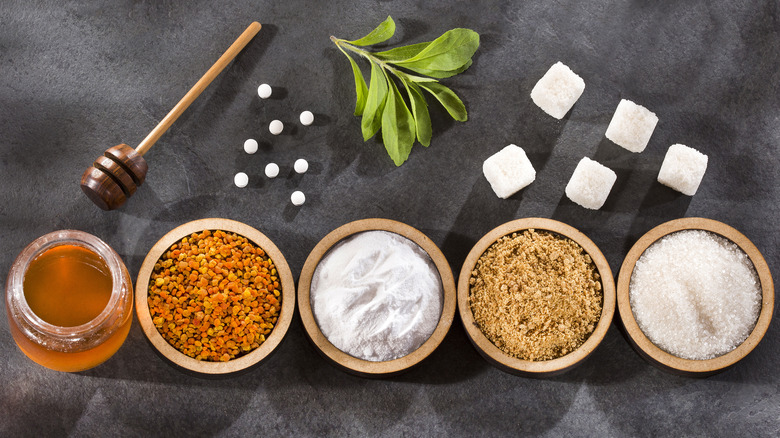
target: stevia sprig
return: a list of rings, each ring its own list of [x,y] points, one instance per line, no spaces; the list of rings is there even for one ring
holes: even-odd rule
[[[396,27],[393,18],[389,17],[367,35],[359,39],[350,41],[331,36],[331,39],[350,61],[355,81],[356,96],[355,115],[362,116],[361,127],[364,142],[374,136],[381,128],[382,140],[391,159],[398,167],[407,160],[415,140],[426,147],[430,145],[432,130],[427,103],[423,95],[423,91],[433,96],[456,121],[467,121],[467,112],[463,103],[453,91],[436,80],[450,77],[465,71],[472,63],[472,57],[479,45],[479,34],[469,29],[457,28],[448,31],[433,41],[398,47],[383,51],[373,52],[360,48],[384,42],[394,35]],[[361,70],[348,51],[367,59],[371,68],[370,85],[367,85]]]

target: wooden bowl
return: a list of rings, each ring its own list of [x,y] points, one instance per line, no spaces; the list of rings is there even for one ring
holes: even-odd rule
[[[636,242],[627,255],[620,269],[617,286],[617,298],[619,313],[628,339],[636,351],[650,363],[664,370],[677,374],[690,376],[703,377],[723,371],[736,363],[753,350],[765,334],[771,321],[774,305],[774,291],[772,278],[768,265],[759,251],[748,238],[735,229],[718,221],[702,218],[683,218],[664,223],[649,231]],[[664,236],[682,230],[700,230],[712,232],[733,242],[748,255],[758,275],[762,291],[762,305],[756,325],[746,340],[734,350],[716,358],[705,360],[695,360],[679,358],[661,349],[651,342],[639,327],[634,317],[629,298],[629,285],[637,261],[647,248]]]
[[[207,376],[229,375],[248,370],[270,355],[283,339],[291,323],[295,305],[295,286],[291,271],[283,255],[273,242],[257,230],[245,224],[233,220],[217,218],[208,218],[186,223],[174,229],[162,237],[150,250],[143,262],[136,283],[136,310],[139,322],[146,336],[158,352],[175,366],[185,371]],[[149,281],[155,264],[170,246],[186,236],[205,230],[222,230],[228,232],[233,232],[245,237],[264,250],[276,267],[281,287],[281,301],[282,305],[276,325],[261,345],[247,354],[225,362],[200,361],[183,354],[165,340],[153,324],[147,301]]]
[[[455,283],[450,266],[440,249],[424,234],[411,226],[388,219],[365,219],[346,224],[336,229],[324,237],[313,249],[306,260],[299,279],[298,290],[298,299],[300,315],[307,335],[322,356],[343,370],[362,377],[386,377],[403,372],[418,364],[427,357],[439,346],[451,326],[454,317],[456,305]],[[315,269],[328,250],[346,237],[365,231],[380,230],[395,233],[411,240],[421,247],[430,256],[438,271],[442,283],[444,297],[442,311],[438,324],[431,335],[418,349],[407,355],[397,359],[386,361],[370,361],[357,358],[342,351],[333,345],[324,335],[317,324],[313,314],[310,298],[310,288]]]
[[[457,291],[459,312],[465,329],[471,342],[480,354],[489,362],[498,368],[509,373],[531,377],[547,377],[562,373],[576,366],[592,353],[604,338],[613,318],[615,306],[615,286],[611,270],[607,261],[597,246],[585,235],[571,226],[558,221],[542,218],[526,218],[508,222],[490,231],[477,242],[468,255],[460,272]],[[602,312],[598,323],[588,339],[577,349],[561,357],[543,361],[532,361],[519,359],[506,353],[494,345],[481,331],[474,319],[469,300],[470,287],[469,280],[472,272],[478,260],[487,249],[501,237],[528,229],[544,230],[566,237],[579,244],[592,259],[601,278],[603,295]]]

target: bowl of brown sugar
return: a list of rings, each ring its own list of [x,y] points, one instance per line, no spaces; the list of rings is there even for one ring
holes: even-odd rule
[[[143,331],[156,350],[173,365],[185,371],[207,376],[232,375],[252,368],[271,354],[283,339],[291,323],[295,305],[295,288],[291,271],[281,251],[261,232],[241,222],[219,218],[210,218],[185,223],[166,234],[152,247],[141,266],[136,284],[136,312]]]
[[[589,238],[571,226],[555,220],[540,218],[527,218],[508,222],[492,230],[478,241],[467,256],[460,273],[457,292],[459,312],[470,341],[484,358],[500,369],[514,374],[538,377],[550,376],[565,372],[582,362],[601,342],[613,319],[616,299],[615,286],[611,270],[603,254]]]

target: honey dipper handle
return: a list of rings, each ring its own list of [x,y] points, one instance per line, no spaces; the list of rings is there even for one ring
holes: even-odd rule
[[[252,22],[249,26],[232,44],[212,66],[160,122],[135,149],[139,155],[144,155],[201,93],[221,72],[261,29],[260,23],[256,22]]]

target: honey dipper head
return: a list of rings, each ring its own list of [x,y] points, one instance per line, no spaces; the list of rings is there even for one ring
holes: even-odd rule
[[[122,205],[136,190],[144,181],[148,166],[143,157],[127,144],[120,144],[105,151],[83,174],[81,180],[81,187],[85,194],[99,207],[104,210],[113,210]]]

